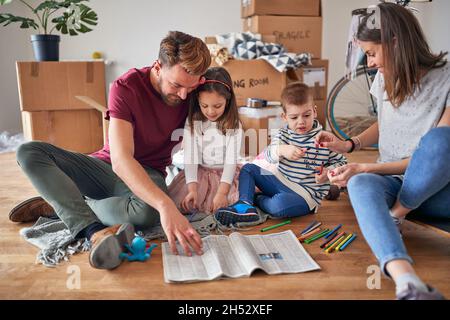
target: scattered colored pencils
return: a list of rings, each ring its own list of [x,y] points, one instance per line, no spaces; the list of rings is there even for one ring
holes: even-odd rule
[[[334,251],[338,252],[344,250],[356,237],[355,233],[346,234],[344,231],[340,232],[338,230],[344,225],[339,224],[331,230],[327,228],[322,230],[320,227],[322,223],[314,220],[304,229],[302,231],[297,239],[302,242],[309,244],[323,237],[325,240],[320,246],[326,253],[330,253]],[[290,223],[290,219],[289,222],[285,222],[280,224],[265,228],[260,231],[263,231],[264,229],[268,230],[287,223]]]
[[[340,229],[342,226],[342,224],[340,224],[338,225],[328,233],[325,237],[326,240],[327,238],[336,231]]]
[[[278,227],[288,224],[292,223],[291,222],[291,220],[286,220],[286,221],[279,223],[278,224],[267,227],[261,229],[261,232],[264,232]]]
[[[343,245],[344,246],[341,246],[339,250],[341,251],[345,249],[356,237],[356,234],[353,234],[351,238],[346,241]]]
[[[318,228],[316,229],[315,229],[305,234],[299,236],[298,239],[298,240],[302,241],[310,237],[311,236],[316,234],[322,231],[322,229]]]
[[[336,236],[333,241],[332,241],[329,243],[324,247],[325,251],[339,240],[339,238],[343,236],[346,233],[342,232],[337,235]]]
[[[320,222],[318,222],[312,226],[304,231],[303,230],[302,235],[307,233],[317,228],[323,224]]]
[[[327,253],[333,252],[332,251],[345,237],[345,233],[340,237],[325,250],[326,254]]]
[[[309,230],[309,229],[313,226],[318,222],[315,220],[310,224],[302,231],[301,232],[300,234],[302,234]]]
[[[346,238],[345,237],[343,241],[342,239],[342,241],[339,245],[335,247],[335,251],[337,251],[350,239],[353,235],[351,232]]]
[[[305,242],[306,243],[308,244],[313,242],[318,239],[326,235],[329,231],[329,229],[326,229],[324,230],[318,234],[314,235],[313,236],[306,239]]]

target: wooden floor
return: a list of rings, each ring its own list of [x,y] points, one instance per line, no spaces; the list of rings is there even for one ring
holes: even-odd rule
[[[297,233],[314,219],[322,221],[325,226],[332,227],[339,223],[344,224],[343,231],[356,232],[360,235],[344,252],[329,255],[322,252],[316,243],[303,245],[313,258],[321,267],[320,271],[290,275],[269,276],[259,272],[248,278],[235,279],[186,284],[166,284],[163,279],[162,259],[160,246],[153,251],[152,259],[144,263],[136,262],[123,264],[114,271],[103,271],[90,268],[88,261],[88,253],[79,254],[72,257],[70,262],[66,262],[53,269],[34,264],[37,249],[23,240],[19,235],[19,230],[26,225],[13,224],[8,219],[8,212],[15,205],[26,198],[38,195],[17,166],[14,153],[0,154],[0,299],[394,299],[394,284],[382,276],[380,289],[367,289],[368,276],[367,268],[372,265],[376,265],[376,260],[362,237],[347,196],[343,195],[339,201],[325,201],[317,215],[294,219],[293,224],[273,230],[275,232],[290,229]],[[415,261],[418,274],[427,282],[438,288],[445,296],[450,297],[450,240],[421,226],[406,221],[404,233],[405,242],[410,254]],[[81,289],[68,289],[67,283],[70,278],[73,265],[81,271]],[[375,152],[360,152],[352,155],[351,161],[373,161],[376,157]],[[259,228],[245,233],[258,233]]]

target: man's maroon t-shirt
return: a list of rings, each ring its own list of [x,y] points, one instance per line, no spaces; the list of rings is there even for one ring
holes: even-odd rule
[[[134,143],[134,157],[141,165],[155,169],[166,175],[166,166],[171,165],[171,154],[173,149],[179,142],[187,115],[188,111],[188,105],[187,101],[177,106],[169,106],[162,100],[161,96],[152,86],[150,80],[150,67],[145,67],[141,69],[132,69],[120,77],[115,81],[110,89],[107,114],[106,119],[113,118],[125,120],[131,123],[133,127]],[[105,161],[111,163],[109,143],[107,141],[102,149],[91,155]],[[181,134],[175,134],[172,142],[172,135],[176,129],[181,129]]]

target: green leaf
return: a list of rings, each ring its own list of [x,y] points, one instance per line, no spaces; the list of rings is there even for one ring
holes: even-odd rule
[[[81,4],[81,2],[90,1],[88,0],[68,0],[60,2],[61,6],[67,8],[72,4]]]
[[[61,4],[56,1],[43,1],[39,6],[35,8],[34,12],[36,13],[42,10],[49,9],[56,9],[63,8],[63,6],[61,6]]]
[[[2,23],[4,27],[12,23],[18,22],[21,23],[20,28],[29,28],[31,27],[37,30],[38,29],[38,25],[36,23],[33,19],[15,16],[11,14],[7,13],[0,13],[0,26]]]
[[[87,33],[93,30],[86,25],[97,25],[98,18],[96,13],[92,9],[85,5],[80,3],[78,6],[80,9],[80,14],[79,19],[76,23],[76,27],[70,28],[68,24],[69,19],[73,19],[74,12],[69,12],[71,13],[64,12],[63,15],[52,19],[52,22],[56,24],[56,29],[63,34],[68,34],[72,36],[78,35],[80,33]],[[84,0],[73,0],[71,1],[65,1],[64,5],[69,4],[75,1],[80,2]]]
[[[44,25],[47,25],[47,19],[49,19],[49,13],[52,14],[62,8],[60,15],[58,17],[51,19],[55,29],[63,34],[75,35],[92,31],[91,26],[97,25],[98,17],[94,11],[83,3],[90,1],[88,0],[66,0],[62,1],[46,0],[42,2],[32,11],[37,14],[42,11],[46,14],[41,15],[46,19]],[[39,29],[39,25],[32,19],[20,17],[5,13],[0,13],[0,25],[6,26],[12,23],[20,23],[20,28],[30,28]],[[67,10],[72,4],[79,8],[79,15],[75,21],[73,21],[75,11],[67,12]],[[0,5],[11,3],[13,0],[0,0]],[[69,18],[73,22],[69,24]]]
[[[2,5],[7,4],[12,2],[12,0],[0,0],[0,5]]]

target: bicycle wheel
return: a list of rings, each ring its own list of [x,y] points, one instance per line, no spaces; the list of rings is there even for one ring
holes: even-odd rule
[[[377,69],[369,68],[359,67],[353,80],[346,77],[341,78],[332,89],[326,103],[326,117],[332,131],[335,135],[344,140],[348,138],[359,134],[371,126],[377,119],[376,109],[377,111],[376,101],[371,95],[369,91],[375,74]]]

